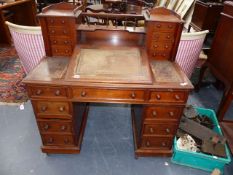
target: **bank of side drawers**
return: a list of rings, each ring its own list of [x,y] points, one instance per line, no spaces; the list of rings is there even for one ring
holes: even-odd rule
[[[148,50],[148,54],[150,58],[154,59],[163,60],[169,60],[169,59],[171,56],[172,49],[173,49],[176,37],[176,31],[178,27],[178,24],[176,23],[162,22],[151,22],[147,24],[147,29],[149,34],[147,37],[146,41]]]

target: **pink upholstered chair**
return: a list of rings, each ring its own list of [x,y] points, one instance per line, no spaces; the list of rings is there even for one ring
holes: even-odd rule
[[[178,49],[175,61],[179,64],[181,68],[187,76],[189,78],[190,78],[193,72],[197,61],[201,52],[204,40],[206,35],[209,31],[208,30],[204,31],[191,33],[182,33]]]
[[[23,26],[14,24],[7,21],[6,22],[7,26],[8,25],[13,41],[15,47],[21,62],[26,73],[29,73],[40,61],[45,55],[45,51],[43,39],[41,29],[41,27],[33,26]]]

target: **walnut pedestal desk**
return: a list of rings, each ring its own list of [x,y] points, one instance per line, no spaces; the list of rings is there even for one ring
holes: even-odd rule
[[[172,147],[173,139],[177,129],[182,112],[187,100],[189,92],[193,87],[178,65],[174,61],[183,23],[177,15],[167,9],[161,8],[156,8],[145,14],[145,27],[107,26],[91,26],[77,22],[82,18],[84,14],[67,4],[62,3],[45,10],[40,16],[42,27],[44,31],[49,28],[50,32],[44,32],[45,41],[47,45],[60,48],[65,41],[73,38],[69,38],[68,34],[76,31],[76,46],[74,47],[66,43],[72,52],[71,56],[59,56],[55,49],[48,49],[49,56],[45,57],[37,67],[31,72],[27,76],[24,80],[27,86],[29,96],[30,96],[43,144],[41,148],[44,153],[79,153],[81,148],[82,138],[84,134],[88,111],[88,104],[91,102],[106,103],[116,103],[131,104],[131,109],[135,151],[135,156],[170,156],[172,152]],[[76,24],[76,28],[69,28],[61,24],[71,21],[74,17],[70,16],[64,16],[66,10],[70,14],[74,13]],[[65,36],[55,37],[53,33],[65,31],[67,32]],[[112,18],[106,14],[105,18]],[[54,45],[51,41],[57,41]],[[52,12],[57,15],[51,16]]]

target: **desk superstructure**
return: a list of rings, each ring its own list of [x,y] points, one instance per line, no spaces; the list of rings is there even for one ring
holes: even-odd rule
[[[39,15],[42,27],[47,56],[41,62],[33,71],[28,74],[24,81],[27,85],[43,144],[42,151],[46,153],[79,153],[81,148],[82,139],[85,129],[88,111],[88,103],[92,102],[105,103],[116,103],[131,104],[132,108],[132,122],[136,156],[146,156],[171,155],[172,142],[177,129],[182,112],[187,100],[189,92],[193,87],[178,65],[174,61],[180,37],[183,24],[179,17],[169,10],[162,8],[156,8],[144,14],[145,27],[108,26],[88,25],[81,23],[83,15],[76,7],[69,4],[61,3],[46,9]],[[73,14],[68,16],[65,14]]]

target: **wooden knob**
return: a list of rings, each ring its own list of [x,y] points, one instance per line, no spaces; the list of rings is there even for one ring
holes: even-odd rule
[[[68,44],[69,42],[66,40],[65,39],[64,44]]]
[[[159,24],[156,25],[157,28],[161,28],[161,25]]]
[[[65,50],[65,53],[68,53],[69,51],[70,50]]]
[[[161,98],[161,97],[158,93],[156,96],[157,101],[158,100],[162,99]]]
[[[131,98],[134,99],[136,98],[136,95],[133,91],[131,94]]]
[[[52,42],[55,44],[58,42],[55,40]]]
[[[51,18],[50,23],[54,23],[54,20],[52,19]]]
[[[64,24],[65,22],[65,20],[62,20],[61,23]]]
[[[55,30],[52,30],[51,33],[55,33]]]
[[[158,48],[158,44],[157,46],[156,44],[152,47],[157,48]]]
[[[169,114],[172,118],[174,116],[174,112],[170,111],[172,112],[169,112]]]
[[[67,31],[65,30],[63,30],[63,34],[67,34]]]
[[[153,53],[153,56],[156,56],[156,53]]]
[[[153,112],[152,110],[152,115],[155,117],[157,114],[158,113],[154,110]]]
[[[65,138],[64,141],[65,144],[69,144],[70,142],[71,141],[67,138]]]
[[[51,136],[50,139],[49,137],[47,142],[51,144],[52,142],[53,144],[54,140]]]
[[[41,95],[42,94],[42,90],[40,89],[39,88],[36,92],[36,95]]]
[[[60,129],[61,131],[65,131],[67,129],[66,125],[62,125]]]
[[[66,107],[63,106],[59,107],[59,111],[62,112],[66,111],[65,110],[65,108]]]
[[[150,142],[148,141],[146,141],[146,146],[149,147],[150,147]]]
[[[172,25],[168,25],[168,29],[169,27],[170,29],[174,27]]]
[[[44,124],[43,128],[44,130],[48,130],[49,129],[49,125],[47,123],[45,124]]]
[[[164,57],[167,55],[165,53],[161,55]]]
[[[170,39],[172,37],[169,35],[168,34],[167,39]]]
[[[81,94],[82,97],[85,97],[87,93],[84,91],[82,91]]]
[[[169,46],[167,45],[165,45],[165,49],[168,49]]]
[[[61,94],[60,90],[56,90],[55,92],[55,96],[59,96]]]
[[[164,142],[162,142],[162,146],[165,147],[166,145],[166,143]]]
[[[55,49],[56,54],[58,51],[58,49]]]
[[[176,94],[175,97],[176,100],[180,100],[180,96]]]
[[[168,128],[166,128],[166,133],[170,133],[170,129]]]
[[[154,133],[154,129],[152,128],[150,128],[150,133]]]
[[[42,112],[45,112],[47,110],[47,106],[42,106],[41,109]]]

